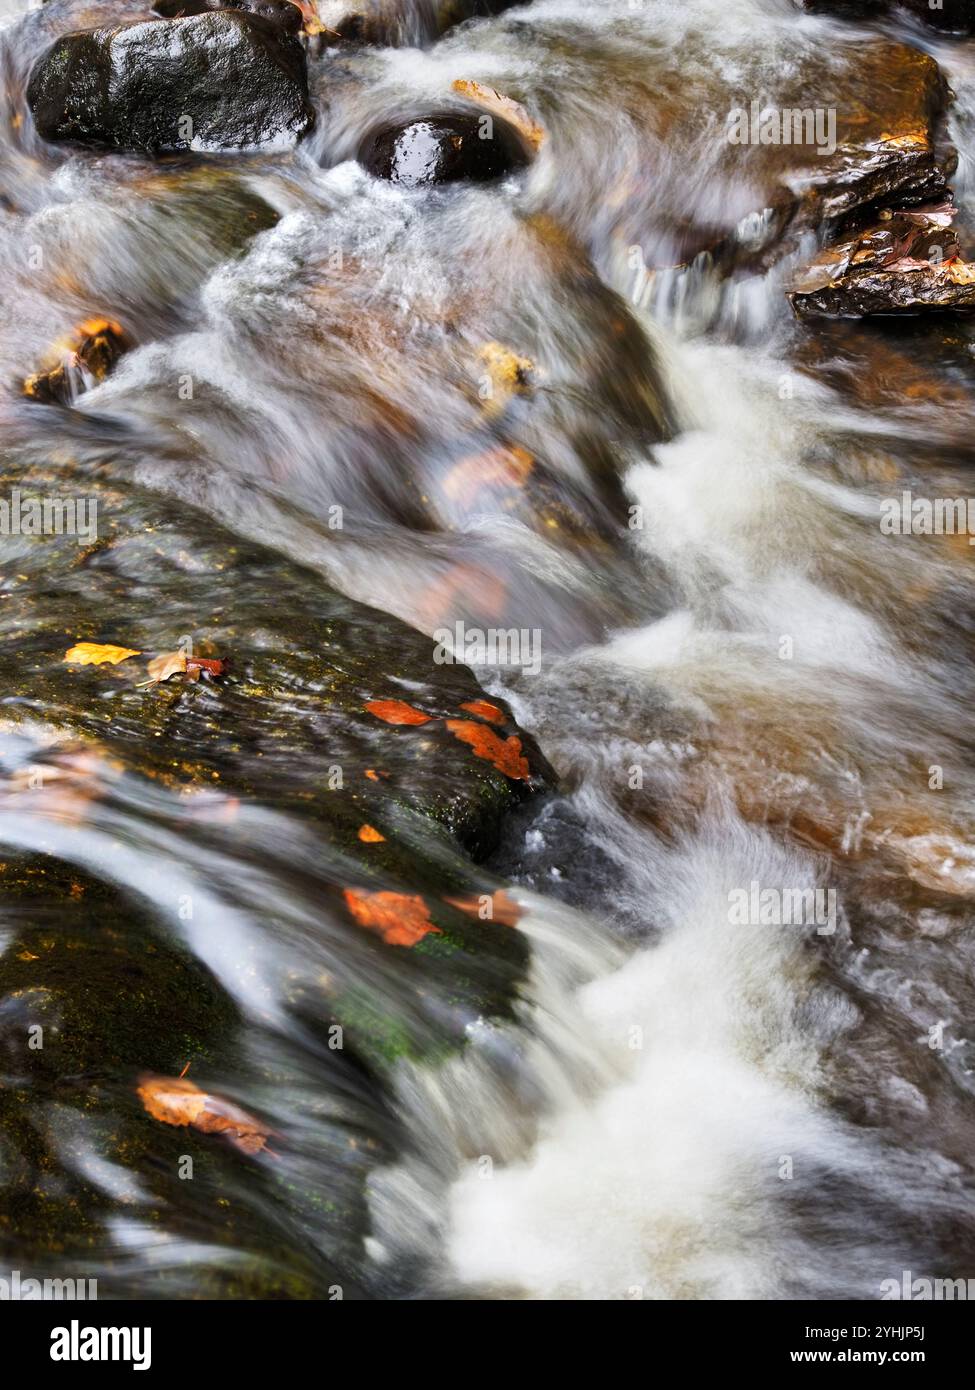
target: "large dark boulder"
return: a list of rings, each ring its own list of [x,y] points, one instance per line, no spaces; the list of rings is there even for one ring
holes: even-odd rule
[[[308,131],[315,117],[308,96],[304,51],[298,40],[264,20],[233,10],[64,35],[40,58],[31,75],[27,96],[40,135],[45,139],[152,153],[246,148],[292,142]]]
[[[501,177],[528,163],[528,154],[521,139],[507,123],[494,117],[462,114],[443,114],[381,127],[366,138],[359,151],[360,162],[373,174],[409,188],[437,185],[461,180],[488,181]]]

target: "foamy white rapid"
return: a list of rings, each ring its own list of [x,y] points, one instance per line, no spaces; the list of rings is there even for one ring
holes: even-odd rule
[[[836,984],[871,955],[853,948],[842,900],[834,926],[734,924],[728,911],[732,893],[751,883],[808,888],[838,881],[831,861],[741,819],[721,760],[712,764],[694,738],[646,740],[626,728],[627,703],[661,699],[706,742],[728,707],[765,709],[750,752],[773,767],[793,728],[843,743],[813,750],[861,800],[900,773],[889,746],[906,728],[884,729],[876,713],[886,702],[939,704],[939,684],[913,665],[865,585],[858,594],[843,579],[897,563],[877,531],[876,487],[848,487],[833,467],[806,468],[803,458],[838,448],[823,413],[850,424],[830,392],[790,373],[772,354],[664,337],[657,342],[685,428],[629,473],[628,488],[641,513],[634,547],[673,578],[678,603],[668,615],[563,661],[536,684],[523,680],[506,691],[562,770],[579,783],[574,804],[613,868],[604,892],[631,938],[625,958],[600,962],[595,943],[607,939],[609,923],[560,914],[539,900],[525,929],[541,933],[520,1024],[507,1039],[527,1077],[514,1092],[500,1084],[480,1041],[444,1074],[412,1073],[402,1091],[410,1122],[430,1141],[422,1159],[383,1176],[376,1185],[377,1256],[416,1241],[419,1211],[426,1242],[437,1236],[437,1180],[452,1172],[448,1222],[439,1235],[458,1283],[478,1292],[546,1299],[872,1297],[911,1254],[888,1213],[900,1206],[921,1219],[949,1207],[956,1168],[940,1155],[910,1153],[847,1123],[836,1109],[839,1054],[856,1050],[861,1014],[852,990]],[[663,806],[662,825],[641,825],[619,813],[619,791],[638,765]],[[589,954],[584,983],[568,989],[560,954],[581,944]],[[602,675],[609,714],[586,713],[582,672]],[[822,560],[838,533],[857,542],[832,573]],[[875,761],[863,787],[851,769],[865,750]],[[846,845],[871,814],[847,809]],[[545,824],[526,834],[527,860],[545,839]],[[894,1067],[889,1093],[912,1091]],[[688,818],[687,785],[693,778],[698,811]]]

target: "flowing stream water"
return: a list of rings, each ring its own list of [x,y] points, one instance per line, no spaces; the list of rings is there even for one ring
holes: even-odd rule
[[[9,18],[0,38],[8,95],[0,151],[0,355],[6,447],[29,469],[65,459],[139,495],[158,495],[300,562],[333,587],[426,633],[458,622],[539,632],[541,669],[479,668],[487,694],[505,698],[558,772],[559,791],[512,814],[488,869],[522,898],[529,958],[509,1019],[472,1027],[464,1050],[397,1064],[382,1097],[357,1074],[327,1072],[299,1004],[324,972],[358,971],[378,1010],[411,1010],[408,980],[348,953],[322,896],[321,844],[300,814],[246,803],[233,827],[171,821],[174,792],[125,779],[81,819],[32,815],[8,796],[0,809],[0,838],[12,853],[45,852],[124,896],[159,930],[173,882],[197,898],[180,938],[241,1011],[240,1054],[219,1077],[224,1090],[291,1140],[270,1178],[239,1161],[220,1177],[235,1225],[226,1239],[194,1183],[155,1206],[139,1174],[105,1158],[104,1133],[56,1095],[37,1099],[62,1163],[108,1203],[84,1259],[115,1290],[208,1292],[200,1273],[249,1257],[321,1294],[339,1282],[374,1296],[557,1298],[872,1298],[901,1273],[975,1278],[971,1014],[975,840],[973,553],[965,537],[882,535],[879,503],[907,488],[932,496],[964,496],[973,463],[973,332],[962,320],[893,328],[844,323],[819,337],[794,320],[783,292],[785,270],[815,245],[811,233],[773,267],[731,279],[645,269],[680,262],[688,224],[733,228],[754,209],[753,191],[727,178],[716,122],[739,94],[825,61],[856,85],[855,46],[874,31],[797,13],[788,0],[537,0],[426,45],[332,50],[309,64],[319,124],[295,153],[161,162],[43,146],[23,116],[23,74],[51,36],[57,4]],[[408,193],[372,178],[354,161],[361,135],[378,121],[435,106],[457,77],[488,84],[526,104],[549,136],[529,171],[496,185]],[[16,386],[54,340],[94,312],[119,320],[136,342],[110,377],[63,410],[21,401]],[[932,51],[952,82],[959,206],[975,211],[975,49],[904,26],[885,31]],[[796,926],[729,922],[729,895],[755,885],[835,893],[833,921]],[[469,384],[487,342],[504,343],[536,364],[536,392],[488,421]],[[531,453],[539,486],[471,497],[449,482],[460,460],[498,446]],[[348,1228],[329,1215],[357,1194],[364,1214]],[[315,1202],[282,1209],[280,1187],[314,1193]],[[36,723],[58,730],[58,710],[34,708]]]

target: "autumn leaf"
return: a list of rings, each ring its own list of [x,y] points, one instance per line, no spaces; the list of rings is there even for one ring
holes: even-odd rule
[[[471,80],[457,79],[452,83],[454,91],[504,119],[515,128],[532,150],[537,152],[546,139],[546,133],[542,126],[532,118],[522,105],[494,89]]]
[[[519,738],[511,736],[504,740],[483,724],[468,720],[446,720],[446,726],[455,737],[468,744],[477,756],[489,762],[508,777],[517,780],[529,780],[530,769],[527,761],[522,754],[522,746]]]
[[[486,700],[478,700],[462,703],[460,708],[492,723],[504,723],[504,714],[497,706]]]
[[[334,32],[321,23],[317,10],[317,5],[314,0],[293,0],[301,12],[303,21],[302,32],[311,37],[324,32],[330,33]]]
[[[500,620],[507,606],[507,592],[504,580],[499,576],[480,566],[456,564],[419,595],[416,604],[418,625],[430,630],[443,625],[460,605],[467,606],[475,594],[478,616]]]
[[[363,842],[368,843],[378,843],[385,842],[386,837],[372,826],[368,824],[363,824],[358,831],[358,839]]]
[[[388,944],[396,946],[413,946],[428,934],[443,934],[431,921],[425,900],[419,895],[412,896],[388,891],[369,891],[345,889],[344,897],[350,912],[358,924],[381,935]]]
[[[186,664],[188,673],[198,672],[210,677],[218,677],[223,675],[226,664],[225,660],[188,656]]]
[[[165,653],[150,660],[147,665],[147,671],[151,681],[159,683],[167,680],[172,674],[185,673],[187,668],[187,659],[184,653],[179,651],[169,652]]]
[[[367,702],[364,706],[366,710],[387,723],[397,725],[421,725],[431,721],[433,717],[425,714],[403,701],[397,700],[375,700]]]
[[[260,1122],[238,1107],[216,1096],[206,1093],[184,1076],[173,1078],[144,1073],[139,1079],[137,1094],[152,1118],[172,1126],[190,1126],[204,1133],[222,1133],[236,1147],[249,1155],[265,1149],[269,1131]]]
[[[175,674],[185,674],[190,681],[197,681],[201,674],[216,677],[223,674],[225,662],[218,659],[210,659],[188,656],[179,650],[154,657],[147,665],[150,682],[162,683]]]
[[[141,654],[139,650],[128,649],[110,644],[101,644],[89,642],[80,642],[70,648],[65,654],[63,662],[81,665],[96,664],[94,665],[107,664],[115,665],[127,659]]]
[[[442,487],[444,495],[466,507],[472,505],[484,489],[522,488],[534,465],[533,455],[519,447],[498,446],[478,454],[466,456],[451,468],[443,480]]]
[[[444,901],[464,913],[479,920],[492,921],[508,926],[515,926],[523,914],[520,906],[503,888],[491,894],[458,898],[446,897]]]

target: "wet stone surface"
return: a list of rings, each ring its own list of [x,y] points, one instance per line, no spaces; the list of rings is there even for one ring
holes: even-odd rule
[[[233,11],[223,11],[64,35],[36,64],[26,93],[39,133],[44,139],[157,154],[196,149],[243,149],[263,145],[290,145],[311,127],[314,113],[308,99],[304,52],[296,39],[266,19]]]

